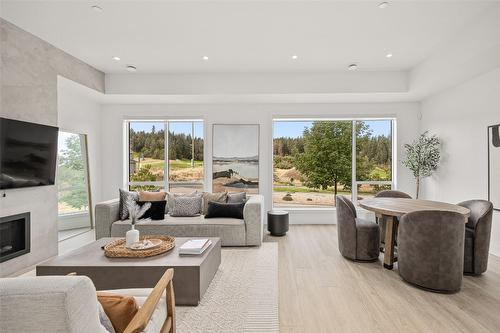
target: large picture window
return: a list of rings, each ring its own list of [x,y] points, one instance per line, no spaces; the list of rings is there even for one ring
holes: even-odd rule
[[[128,185],[130,190],[166,190],[181,193],[189,192],[198,189],[203,189],[203,121],[186,121],[128,121],[128,134],[129,170]]]
[[[381,120],[274,120],[273,125],[273,203],[274,207],[319,208],[328,208],[335,207],[335,194],[350,196],[355,202],[365,197],[374,195],[377,191],[392,187],[392,119]]]

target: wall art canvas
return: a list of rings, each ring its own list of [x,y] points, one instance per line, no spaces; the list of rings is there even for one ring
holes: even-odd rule
[[[494,209],[500,211],[500,124],[496,125],[488,126],[488,195],[489,201],[493,202]]]
[[[213,124],[213,153],[212,172],[213,176],[212,187],[213,192],[219,192],[223,191],[232,192],[246,192],[252,194],[259,193],[259,125],[253,124]]]

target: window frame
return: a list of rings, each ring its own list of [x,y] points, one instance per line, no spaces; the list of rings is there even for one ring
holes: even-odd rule
[[[291,211],[306,210],[335,210],[336,206],[328,207],[323,207],[287,206],[285,207],[276,205],[273,199],[274,189],[274,182],[273,178],[274,172],[274,122],[291,122],[295,121],[299,122],[318,121],[352,121],[352,148],[351,169],[352,173],[351,182],[351,200],[357,206],[358,189],[358,185],[366,184],[375,185],[391,185],[391,189],[396,188],[397,168],[397,150],[396,137],[397,119],[394,117],[373,117],[345,118],[337,118],[305,117],[295,118],[277,117],[272,119],[271,152],[271,201],[273,209],[287,210]],[[383,181],[357,180],[356,164],[357,155],[356,146],[357,142],[356,125],[357,121],[390,121],[391,129],[390,135],[391,139],[391,180]]]
[[[151,119],[143,118],[133,119],[124,119],[125,144],[124,147],[125,152],[124,185],[130,191],[130,187],[135,185],[140,186],[149,186],[147,185],[163,188],[164,191],[170,191],[170,185],[176,182],[170,182],[170,169],[169,146],[169,128],[170,123],[192,123],[201,122],[203,129],[202,139],[205,146],[205,124],[204,120],[199,118],[187,119]],[[160,181],[130,181],[130,123],[142,123],[162,123],[164,132],[164,179]],[[205,185],[206,164],[203,158],[203,179],[198,182],[183,183],[181,184],[200,185],[203,189]],[[194,136],[194,125],[192,135]]]

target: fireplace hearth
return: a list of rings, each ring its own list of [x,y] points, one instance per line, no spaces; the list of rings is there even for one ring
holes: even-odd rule
[[[0,262],[3,262],[30,252],[30,212],[26,213],[18,214],[12,216],[0,217]]]

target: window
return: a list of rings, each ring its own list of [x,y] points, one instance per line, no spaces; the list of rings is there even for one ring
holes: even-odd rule
[[[176,192],[187,192],[203,188],[203,121],[128,121],[129,131],[128,135],[129,149],[129,175],[128,184],[130,190],[166,190]]]
[[[358,199],[372,195],[378,191],[392,186],[392,119],[378,120],[274,120],[273,125],[273,203],[274,207],[330,208],[335,206],[335,195],[339,194]]]
[[[356,162],[356,185],[357,199],[360,200],[367,197],[373,197],[378,191],[392,189],[392,120],[368,120],[366,121],[356,121],[357,127],[356,143],[357,147],[356,151],[357,155]]]
[[[64,132],[60,131],[58,138],[58,158],[57,179],[58,201],[58,227],[60,234],[60,239],[64,239],[74,234],[74,230],[87,229],[91,227],[90,197],[87,148],[85,135]]]

